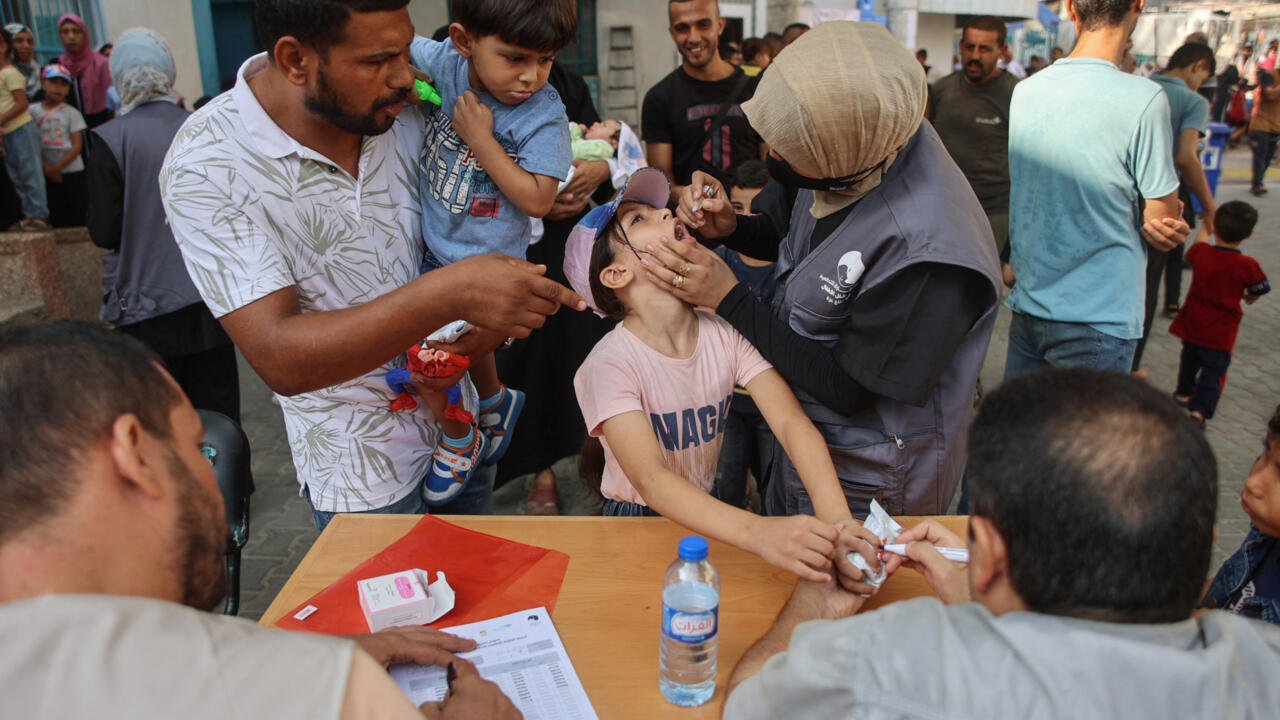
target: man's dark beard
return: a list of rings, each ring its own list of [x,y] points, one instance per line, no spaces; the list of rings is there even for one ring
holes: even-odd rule
[[[330,124],[348,133],[364,136],[380,135],[390,129],[394,122],[394,118],[379,117],[378,113],[383,109],[405,101],[409,96],[409,89],[405,88],[388,97],[378,99],[368,114],[355,114],[346,107],[328,82],[323,65],[318,72],[315,95],[305,95],[304,102],[306,108]]]
[[[174,452],[168,459],[168,469],[177,481],[177,498],[180,504],[178,547],[174,548],[178,577],[183,578],[183,605],[204,610],[212,610],[226,597],[226,579],[222,562],[227,538],[225,518],[221,503],[211,498],[198,479]]]

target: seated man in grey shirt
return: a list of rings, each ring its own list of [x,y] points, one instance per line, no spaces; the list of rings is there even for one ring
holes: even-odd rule
[[[474,649],[474,642],[422,626],[344,638],[265,629],[248,620],[204,612],[221,601],[225,588],[221,557],[227,534],[221,498],[212,468],[202,453],[203,427],[199,416],[155,354],[133,338],[102,326],[64,321],[0,332],[0,639],[0,718],[138,718],[317,720],[395,719],[514,720],[521,715],[496,685],[482,679],[473,665],[451,653]],[[415,708],[382,668],[392,662],[455,663],[458,674],[445,701]]]
[[[972,501],[968,566],[944,560],[935,547],[965,547],[964,540],[928,521],[897,539],[909,543],[907,560],[886,558],[890,573],[903,564],[921,571],[940,597],[915,599],[856,616],[864,599],[833,584],[800,583],[773,627],[746,653],[731,676],[725,718],[1191,718],[1275,718],[1280,703],[1280,628],[1214,610],[1192,617],[1209,569],[1217,496],[1216,463],[1203,435],[1165,395],[1126,375],[1083,370],[1034,373],[1003,385],[984,399],[972,428],[968,466]]]

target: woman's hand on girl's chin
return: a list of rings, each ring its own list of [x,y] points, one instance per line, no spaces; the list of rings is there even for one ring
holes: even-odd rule
[[[641,259],[648,271],[648,276],[655,284],[674,296],[693,305],[715,309],[738,282],[732,271],[718,255],[697,243],[682,242],[665,238],[659,243],[642,248],[649,255]],[[675,279],[682,275],[684,279],[677,288]]]

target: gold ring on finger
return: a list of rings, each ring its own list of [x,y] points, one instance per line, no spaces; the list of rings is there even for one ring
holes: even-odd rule
[[[677,289],[681,289],[686,279],[684,275],[677,274],[672,280],[672,285]]]
[[[691,263],[685,262],[679,267],[678,273],[683,276],[688,274],[692,267]]]

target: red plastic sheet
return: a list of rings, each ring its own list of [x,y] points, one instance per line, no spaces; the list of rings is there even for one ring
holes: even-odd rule
[[[455,609],[431,626],[439,628],[479,621],[533,607],[544,606],[553,611],[569,562],[569,556],[561,552],[523,544],[462,528],[433,516],[423,517],[407,534],[278,620],[276,627],[325,633],[365,633],[369,631],[360,607],[356,581],[413,568],[426,569],[434,583],[437,571],[443,571],[456,593]],[[303,621],[296,620],[293,616],[308,604],[318,609]]]

